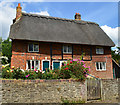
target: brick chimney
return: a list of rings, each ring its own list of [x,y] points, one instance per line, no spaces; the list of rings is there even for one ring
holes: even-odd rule
[[[16,8],[16,22],[22,15],[22,8],[19,2],[18,5]]]
[[[75,20],[81,20],[81,15],[78,13],[76,13],[75,16]]]

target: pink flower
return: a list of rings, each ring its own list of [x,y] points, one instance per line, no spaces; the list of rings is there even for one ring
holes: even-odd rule
[[[91,71],[90,67],[89,69],[89,73]]]
[[[80,62],[84,63],[84,61],[82,59]]]
[[[86,67],[84,63],[83,67]]]
[[[79,62],[80,61],[76,62],[79,63]]]
[[[63,65],[66,66],[66,64]]]
[[[77,59],[73,59],[73,61],[79,61]]]
[[[90,66],[87,67],[90,68]]]
[[[42,72],[42,70],[39,71]]]
[[[34,71],[38,71],[36,69],[36,67]]]
[[[86,74],[86,78],[88,75],[89,74]]]
[[[28,76],[30,76],[29,73]]]
[[[26,79],[28,76],[29,75],[26,75]]]

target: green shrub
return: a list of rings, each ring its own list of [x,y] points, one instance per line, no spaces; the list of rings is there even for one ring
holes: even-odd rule
[[[36,70],[25,70],[25,71],[19,68],[15,69],[13,68],[11,71],[10,67],[6,67],[2,69],[2,78],[15,79],[70,79],[70,78],[82,81],[86,79],[86,74],[89,72],[90,68],[85,66],[84,61],[83,61],[79,59],[75,59],[71,60],[68,60],[66,64],[65,62],[64,65],[60,68],[62,69],[54,70],[48,70],[44,73],[43,74],[41,70],[34,69]]]

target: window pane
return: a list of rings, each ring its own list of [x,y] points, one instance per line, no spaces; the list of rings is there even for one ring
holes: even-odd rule
[[[34,51],[39,51],[39,45],[38,44],[34,44]]]
[[[62,62],[62,66],[64,66],[64,62]]]
[[[32,61],[32,69],[34,69],[34,61]]]
[[[103,48],[98,49],[100,50],[100,54],[103,54]]]
[[[99,66],[98,62],[96,62],[96,66],[97,70],[99,70]]]
[[[96,54],[104,54],[104,52],[103,48],[96,48]]]
[[[96,48],[96,54],[99,54],[99,50],[100,49]]]
[[[64,46],[63,48],[63,52],[67,52],[67,46]]]
[[[38,69],[39,69],[39,64],[37,60],[36,63],[35,68]]]
[[[100,70],[102,70],[102,62],[100,62]]]
[[[72,46],[68,46],[68,52],[72,52]]]
[[[104,69],[106,69],[105,64],[106,66],[105,62],[102,62],[102,69],[106,70]]]
[[[29,51],[33,51],[33,44],[29,44]]]
[[[28,68],[29,70],[31,66],[30,63],[30,59],[28,62]]]

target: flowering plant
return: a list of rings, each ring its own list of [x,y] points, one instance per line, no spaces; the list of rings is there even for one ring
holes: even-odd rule
[[[86,67],[85,63],[83,63],[85,62],[79,59],[71,59],[73,60],[68,60],[67,63],[64,64],[64,66],[62,66],[60,73],[61,74],[60,77],[66,79],[73,78],[79,80],[83,81],[81,80],[85,80],[86,77],[88,72],[90,71],[90,67]]]

